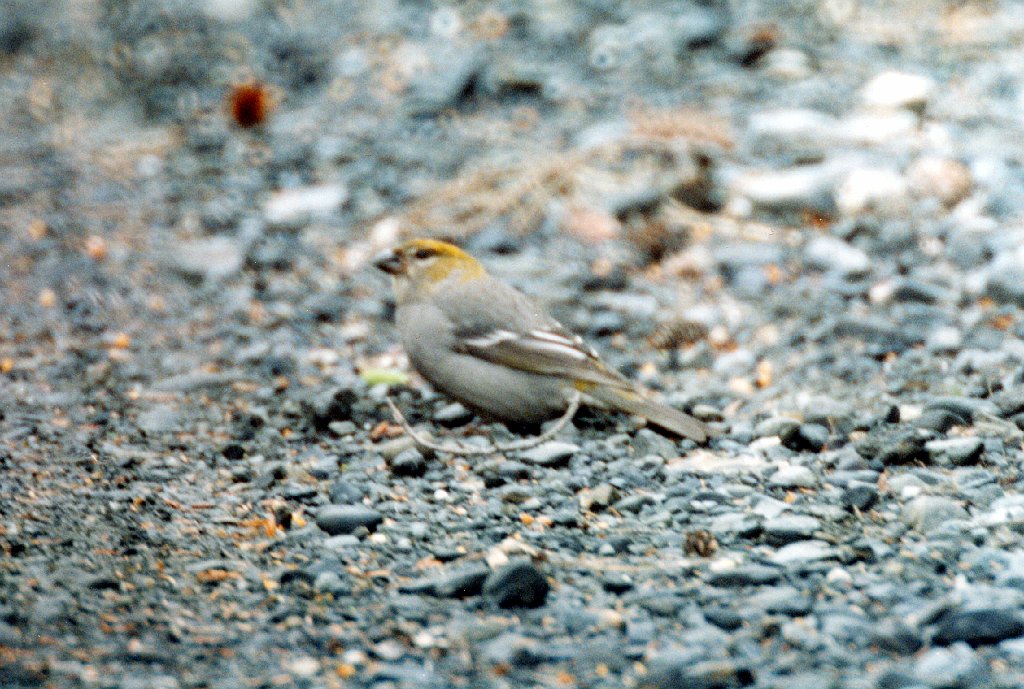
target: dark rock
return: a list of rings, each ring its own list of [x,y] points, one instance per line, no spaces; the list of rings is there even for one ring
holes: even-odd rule
[[[877,486],[872,484],[858,483],[851,483],[843,493],[841,500],[841,504],[848,509],[854,509],[862,511],[871,508],[879,500],[879,492]]]
[[[924,429],[944,433],[955,426],[965,424],[966,420],[950,411],[942,409],[932,409],[923,411],[920,417],[913,422],[914,426]]]
[[[920,635],[900,620],[885,620],[874,626],[871,635],[871,642],[878,645],[884,650],[904,656],[911,655],[922,647],[923,643]]]
[[[357,391],[349,387],[340,387],[320,394],[310,399],[302,400],[300,404],[303,412],[313,429],[322,433],[328,431],[330,422],[349,420],[352,414],[352,408],[359,398]]]
[[[820,528],[819,521],[813,517],[802,515],[792,515],[784,514],[768,520],[764,523],[764,532],[767,539],[772,545],[782,545],[796,541],[808,539]]]
[[[619,594],[625,593],[633,589],[634,583],[630,577],[623,575],[607,575],[601,579],[602,588],[610,593]]]
[[[998,643],[1003,640],[1018,637],[1024,634],[1024,623],[1018,613],[1009,609],[995,608],[983,608],[972,610],[956,610],[948,612],[939,619],[934,637],[935,642],[944,645],[962,641],[974,647]]]
[[[948,291],[936,285],[912,278],[905,278],[897,281],[893,288],[892,299],[896,301],[932,304],[948,299]]]
[[[1019,413],[1024,413],[1024,388],[1018,388],[998,393],[993,400],[997,407],[999,414],[1004,417],[1009,417]]]
[[[729,607],[708,607],[703,610],[703,615],[708,622],[727,631],[733,631],[740,628],[744,621],[743,617],[736,609]]]
[[[414,448],[403,451],[390,462],[390,468],[393,474],[397,476],[410,477],[421,477],[427,472],[427,461],[423,454],[418,450]]]
[[[375,510],[359,505],[337,505],[333,504],[322,507],[316,514],[316,523],[322,530],[331,535],[350,534],[360,527],[364,527],[372,532],[383,520],[383,516]]]
[[[825,426],[813,423],[805,423],[786,429],[780,436],[783,445],[796,452],[819,452],[826,446],[829,436],[829,431]]]
[[[549,588],[547,580],[535,566],[528,562],[512,562],[491,573],[484,582],[483,589],[484,594],[502,608],[536,608],[544,604]]]
[[[749,686],[755,683],[755,674],[746,664],[732,660],[711,660],[697,661],[689,654],[680,654],[678,658],[668,654],[652,660],[650,672],[641,678],[637,689],[725,689],[729,687]]]
[[[399,590],[404,593],[414,593],[424,595],[431,595],[441,598],[465,598],[478,595],[482,592],[484,583],[491,571],[485,563],[477,563],[466,567],[445,572],[437,576],[418,579],[400,586]]]
[[[287,500],[306,503],[314,502],[318,498],[319,494],[316,486],[296,483],[289,483],[282,488],[281,493],[282,497]]]
[[[923,446],[928,439],[927,431],[901,427],[894,428],[888,427],[879,427],[874,429],[855,446],[858,453],[868,459],[877,459],[885,466],[906,464],[914,462],[925,462],[929,456]]]
[[[962,420],[958,425],[969,425],[978,413],[999,414],[999,406],[991,400],[970,397],[948,396],[931,398],[925,405],[925,411],[936,409],[943,409],[953,413]]]
[[[993,271],[989,276],[986,288],[987,295],[998,302],[1017,305],[1019,307],[1024,307],[1024,268],[1009,267]]]
[[[782,577],[779,569],[763,565],[749,564],[732,570],[710,573],[706,579],[706,583],[712,586],[731,588],[750,586],[757,586],[776,583]]]

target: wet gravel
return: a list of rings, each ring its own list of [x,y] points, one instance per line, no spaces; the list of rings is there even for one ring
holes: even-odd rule
[[[49,5],[9,0],[0,28],[0,687],[148,688],[321,687],[839,688],[860,689],[1011,687],[1024,685],[1024,342],[1024,188],[1019,51],[1024,15],[1013,2],[749,2],[305,3],[59,2]],[[419,450],[388,415],[389,394],[421,429],[467,444],[515,439],[515,430],[476,418],[411,375],[392,328],[389,289],[367,259],[402,236],[423,233],[457,238],[497,273],[538,298],[617,367],[717,431],[707,447],[663,436],[627,418],[585,411],[553,441],[524,452],[467,459]]]

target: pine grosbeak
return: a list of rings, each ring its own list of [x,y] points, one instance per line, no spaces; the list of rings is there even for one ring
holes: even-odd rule
[[[689,415],[645,398],[627,379],[604,364],[595,351],[561,325],[524,294],[489,275],[480,263],[455,245],[435,240],[412,239],[377,257],[375,266],[394,277],[397,328],[412,366],[436,388],[485,416],[508,422],[535,424],[561,415],[577,390],[585,404],[643,417],[656,426],[703,443],[709,434],[705,425]]]

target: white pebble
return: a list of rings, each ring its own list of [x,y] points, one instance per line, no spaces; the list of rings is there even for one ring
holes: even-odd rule
[[[302,224],[312,216],[334,211],[344,203],[348,196],[347,188],[341,184],[326,184],[278,191],[269,198],[264,206],[264,216],[270,224],[280,225]]]
[[[837,205],[844,214],[851,215],[869,210],[886,211],[898,211],[906,207],[908,189],[906,180],[897,171],[883,168],[863,167],[852,170],[838,186],[835,193]]]
[[[934,92],[936,87],[934,80],[926,76],[896,71],[886,71],[874,77],[863,88],[861,94],[863,102],[869,106],[885,108],[911,108],[924,105]]]

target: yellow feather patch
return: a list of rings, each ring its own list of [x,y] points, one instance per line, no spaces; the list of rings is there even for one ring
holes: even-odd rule
[[[574,388],[578,391],[582,393],[586,393],[595,389],[599,386],[595,383],[590,381],[582,380],[577,379],[573,381]]]
[[[486,274],[483,266],[470,255],[457,246],[443,241],[419,238],[407,241],[397,248],[397,252],[409,257],[413,257],[420,253],[428,252],[435,257],[432,263],[426,267],[425,274],[431,283],[436,283],[449,277],[453,272],[458,271],[460,279],[467,280],[478,278]]]

